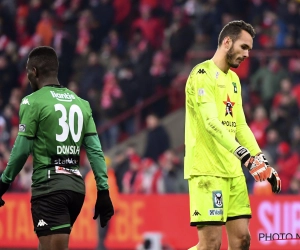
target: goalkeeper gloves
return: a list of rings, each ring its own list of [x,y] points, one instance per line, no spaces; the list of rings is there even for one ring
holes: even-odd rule
[[[7,191],[10,185],[11,184],[4,183],[0,177],[0,207],[2,207],[5,203],[3,199],[2,201],[2,198],[3,194]]]
[[[93,219],[94,219],[95,221],[100,214],[100,224],[102,228],[106,226],[108,224],[107,223],[113,215],[114,214],[114,210],[109,194],[109,190],[98,190],[97,194],[97,198],[95,206],[95,211]]]
[[[268,180],[272,187],[272,192],[277,193],[281,192],[281,181],[278,174],[274,168],[270,167],[268,162],[265,157],[264,154],[260,153],[255,156],[250,156],[250,152],[245,148],[241,146],[239,146],[235,151],[234,153],[236,157],[240,159],[242,163],[246,166],[249,171],[254,178],[256,182]]]

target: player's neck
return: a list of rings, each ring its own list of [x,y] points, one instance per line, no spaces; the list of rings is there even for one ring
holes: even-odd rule
[[[218,49],[212,58],[212,60],[218,68],[226,74],[227,74],[230,67],[227,62],[226,60],[226,56],[222,54],[222,52]]]
[[[47,77],[49,78],[42,79],[40,80],[39,87],[41,88],[48,85],[60,85],[59,81],[58,81],[57,77]]]

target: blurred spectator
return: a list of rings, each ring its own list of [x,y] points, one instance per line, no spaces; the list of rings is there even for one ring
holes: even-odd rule
[[[175,152],[171,150],[167,150],[160,156],[158,161],[161,169],[155,176],[156,180],[153,182],[156,193],[188,193],[188,185],[187,181],[183,177],[183,166],[179,158],[175,154]]]
[[[98,51],[100,48],[102,44],[103,40],[107,35],[113,24],[114,18],[114,8],[112,2],[114,1],[110,0],[90,0],[90,7],[93,19],[91,27],[91,37],[90,46],[92,50]]]
[[[154,95],[162,95],[166,92],[170,85],[171,81],[171,76],[169,70],[168,72],[169,60],[167,54],[161,51],[157,51],[154,55],[152,60],[152,64],[149,71],[144,77],[144,83],[142,87],[142,97],[150,97]],[[151,112],[156,114],[158,117],[162,117],[166,115],[168,110],[168,99],[164,98],[161,98],[153,104],[148,107],[142,114],[146,115]]]
[[[278,107],[273,109],[272,112],[272,118],[270,118],[274,121],[272,122],[273,126],[276,126],[283,140],[289,141],[290,135],[286,132],[292,130],[292,126],[294,125],[295,121],[295,117],[297,117],[299,113],[299,109],[296,100],[293,95],[292,93],[282,93],[281,98],[279,102]]]
[[[41,16],[41,20],[37,23],[36,32],[36,34],[40,36],[42,44],[42,45],[46,46],[50,46],[52,41],[53,35],[53,31],[52,29],[53,23],[51,19],[50,13],[47,11],[43,11]]]
[[[300,153],[300,125],[298,124],[296,124],[293,128],[290,136],[291,140],[291,146],[293,151],[296,152]]]
[[[133,155],[138,155],[136,151],[136,146],[133,144],[128,144],[126,149],[123,152],[122,150],[117,152],[116,153],[114,157],[114,161],[113,163],[115,171],[117,183],[118,187],[120,192],[123,192],[123,178],[125,174],[129,169],[130,159]]]
[[[118,83],[115,73],[109,71],[104,77],[104,84],[100,101],[102,116],[101,122],[106,123],[115,117],[120,113],[125,110],[126,106],[124,95]],[[119,125],[111,125],[105,132],[101,134],[103,148],[108,149],[112,147],[117,144],[119,133]]]
[[[140,29],[143,35],[153,48],[157,49],[161,47],[163,39],[163,37],[164,23],[158,18],[152,16],[152,10],[150,5],[141,3],[139,7],[140,15],[140,17],[135,20],[132,25],[132,31],[134,31],[138,29]]]
[[[282,66],[278,58],[274,57],[272,58],[271,58],[267,66],[261,67],[251,78],[251,85],[252,89],[258,92],[263,102],[263,104],[266,109],[268,114],[269,114],[273,100],[273,99],[275,95],[280,89],[280,83],[283,78],[287,77],[287,73],[285,69]]]
[[[300,193],[300,178],[299,169],[296,174],[292,179],[290,183],[290,188],[289,186],[288,194],[292,194],[296,195]]]
[[[266,129],[266,138],[267,142],[265,147],[262,148],[264,152],[268,155],[268,160],[271,165],[277,162],[278,155],[277,150],[279,144],[281,139],[278,130],[274,127],[271,126]]]
[[[147,137],[143,157],[152,159],[155,161],[157,161],[160,155],[170,148],[170,141],[169,136],[163,125],[161,125],[158,117],[154,114],[149,114],[146,119],[147,129]]]
[[[189,24],[189,22],[185,14],[183,9],[179,7],[173,9],[173,18],[172,23],[171,23],[169,28],[166,30],[166,34],[168,39],[168,45],[170,49],[170,56],[173,63],[176,62],[182,62],[185,58],[186,53],[192,45],[194,42],[195,32],[193,26]]]
[[[255,108],[253,119],[249,125],[249,126],[253,133],[255,137],[258,144],[259,144],[260,148],[262,148],[266,146],[267,140],[265,131],[270,122],[267,116],[267,114],[265,109],[263,106],[259,106]]]
[[[142,189],[142,184],[141,165],[141,158],[137,155],[133,155],[129,157],[129,168],[126,172],[123,177],[122,183],[123,189],[123,193],[128,194],[134,194],[141,193]]]
[[[298,153],[292,151],[290,145],[286,142],[281,142],[278,146],[278,152],[279,156],[275,167],[277,170],[282,182],[282,187],[281,192],[283,193],[287,193],[289,189],[291,181],[297,170],[299,166],[300,161]]]

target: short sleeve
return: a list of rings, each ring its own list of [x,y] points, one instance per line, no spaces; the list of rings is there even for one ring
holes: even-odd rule
[[[199,68],[198,70],[194,71],[192,76],[193,86],[195,87],[195,91],[194,92],[196,96],[196,102],[198,103],[215,102],[215,84],[211,77],[208,75],[207,70]]]
[[[39,110],[38,105],[34,103],[35,102],[31,100],[27,97],[26,97],[24,98],[23,98],[21,103],[20,105],[19,118],[20,116],[19,130],[18,135],[20,135],[28,137],[35,137],[37,131],[39,119]]]

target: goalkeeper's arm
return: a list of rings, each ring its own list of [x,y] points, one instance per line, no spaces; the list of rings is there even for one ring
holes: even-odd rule
[[[199,108],[201,113],[205,124],[206,130],[225,148],[236,156],[248,169],[256,181],[263,181],[269,179],[273,179],[274,171],[277,172],[272,168],[267,166],[261,159],[265,158],[261,153],[255,156],[251,156],[250,152],[247,148],[240,145],[230,134],[218,119],[217,110],[215,103],[211,102],[200,103]],[[252,133],[249,128],[250,136],[251,134],[255,142],[252,147],[250,143],[245,143],[250,146],[252,152],[256,152],[256,154],[260,152],[260,150]],[[274,189],[279,190],[281,189],[278,186]],[[246,123],[245,121],[246,127],[250,128]],[[246,138],[245,136],[241,139]]]

